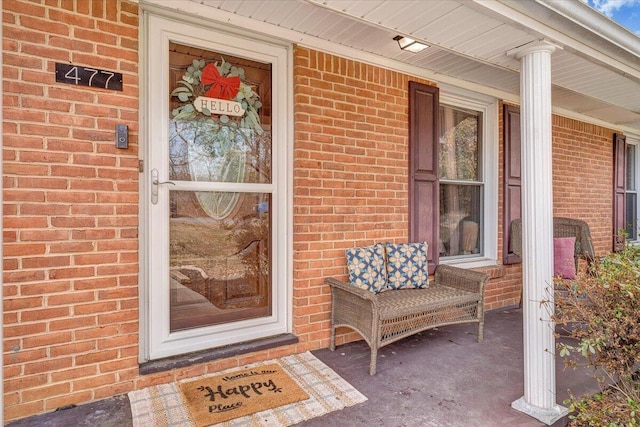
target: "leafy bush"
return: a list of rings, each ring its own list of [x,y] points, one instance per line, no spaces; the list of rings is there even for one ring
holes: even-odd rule
[[[627,245],[619,252],[610,254],[604,258],[589,272],[582,272],[575,281],[556,280],[556,301],[554,319],[563,332],[557,333],[574,339],[569,342],[558,342],[559,353],[569,366],[585,365],[594,369],[594,376],[603,391],[593,396],[577,398],[572,395],[568,402],[573,413],[571,426],[586,426],[633,427],[640,426],[640,375],[638,370],[640,359],[640,246]]]

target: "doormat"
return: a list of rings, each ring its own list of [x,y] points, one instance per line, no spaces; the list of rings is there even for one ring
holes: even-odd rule
[[[180,389],[182,385],[216,377],[222,378],[227,377],[232,378],[237,375],[253,371],[257,372],[270,370],[270,365],[276,365],[309,396],[309,398],[227,420],[212,425],[230,427],[248,426],[255,427],[268,427],[290,426],[338,410],[364,402],[367,398],[309,352],[308,352],[227,370],[200,378],[196,380],[192,379],[150,387],[128,393],[134,427],[194,427],[199,426],[189,408],[186,399]],[[213,390],[217,403],[219,395],[217,385]],[[224,395],[238,396],[233,392],[228,394],[223,386]]]
[[[274,363],[255,368],[251,368],[199,379],[194,381],[180,383],[179,387],[197,426],[204,427],[265,410],[308,399],[309,395],[294,381],[287,374],[280,365]]]

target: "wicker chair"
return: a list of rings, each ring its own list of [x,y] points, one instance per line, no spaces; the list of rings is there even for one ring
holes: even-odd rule
[[[595,261],[595,254],[591,238],[590,230],[588,225],[584,220],[560,217],[553,217],[553,237],[576,237],[575,245],[574,258],[576,270],[578,271],[580,259],[586,260],[588,271],[591,271]],[[511,248],[516,255],[522,257],[522,224],[520,219],[512,220],[511,227]],[[522,307],[522,294],[521,292],[520,307]]]
[[[575,248],[575,261],[576,271],[578,270],[579,260],[583,259],[587,262],[588,266],[592,266],[595,259],[595,254],[588,225],[584,220],[560,217],[553,217],[553,237],[576,237]],[[522,226],[520,218],[512,221],[511,226],[511,246],[515,255],[522,256]]]

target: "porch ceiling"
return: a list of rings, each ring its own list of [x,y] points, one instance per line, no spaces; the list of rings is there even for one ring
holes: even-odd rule
[[[192,0],[213,8],[269,24],[319,39],[424,69],[433,74],[448,76],[511,94],[517,99],[519,92],[519,61],[507,55],[507,51],[544,38],[562,48],[552,55],[553,106],[614,124],[623,130],[640,132],[640,38],[577,1],[570,7],[586,17],[587,24],[554,8],[556,0],[518,1],[507,0],[497,1],[449,0],[444,1],[390,0]],[[416,54],[401,51],[393,39],[398,33],[429,44],[430,48]],[[626,44],[605,37],[612,32],[622,37]]]

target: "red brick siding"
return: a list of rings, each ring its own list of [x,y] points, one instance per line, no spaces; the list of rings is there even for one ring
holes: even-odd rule
[[[345,248],[387,241],[406,241],[408,234],[408,86],[409,76],[396,72],[312,50],[298,47],[295,52],[294,92],[295,118],[294,181],[294,323],[298,335],[320,347],[328,346],[330,291],[322,282],[326,276],[346,277]]]
[[[86,1],[30,1],[8,0],[3,2],[4,228],[4,362],[5,420],[10,420],[131,390],[138,366],[138,106],[138,6],[132,3],[108,0]],[[122,72],[124,90],[120,92],[55,83],[56,61]],[[118,122],[129,126],[130,146],[126,151],[115,149],[115,126]]]
[[[589,224],[596,255],[601,256],[611,251],[612,233],[613,139],[614,130],[554,115],[553,120],[553,169],[554,215],[583,219]]]
[[[584,220],[589,224],[596,255],[601,256],[611,251],[612,192],[613,166],[613,130],[556,115],[552,119],[552,131],[553,191],[554,215],[575,218]],[[487,287],[486,306],[488,310],[519,303],[522,283],[522,264],[504,266],[504,276],[491,281]],[[502,108],[500,108],[499,127],[500,142],[499,151],[499,234],[498,247],[501,252],[503,243],[502,227],[503,217],[503,173],[504,153]]]
[[[296,51],[295,103],[296,141],[294,175],[294,293],[301,296],[302,317],[295,317],[295,324],[314,331],[328,323],[329,290],[321,284],[323,277],[335,275],[345,277],[344,248],[381,241],[401,241],[407,239],[407,87],[410,76],[298,47]],[[611,221],[611,182],[612,172],[611,143],[613,131],[559,116],[553,116],[554,202],[555,215],[585,219],[590,225],[597,253],[602,254],[608,250],[609,232]],[[485,302],[487,310],[518,304],[521,290],[521,264],[516,264],[491,271],[496,277],[487,285]],[[499,255],[502,247],[503,196],[502,179],[503,152],[502,131],[502,111],[500,111],[499,126]],[[317,304],[305,305],[308,295],[317,296]],[[584,209],[584,200],[593,200],[592,209]],[[358,336],[353,334],[347,340]]]
[[[43,0],[39,2],[13,0],[4,2],[4,200],[5,420],[10,420],[52,410],[71,403],[83,403],[151,385],[208,373],[256,361],[328,346],[330,295],[322,280],[328,276],[346,277],[345,248],[382,241],[406,241],[408,233],[408,118],[408,80],[407,75],[300,47],[294,52],[294,181],[293,322],[299,344],[146,376],[138,375],[138,141],[138,5],[128,2]],[[554,175],[560,184],[553,187],[557,213],[572,212],[590,222],[599,254],[608,249],[611,208],[611,131],[554,116]],[[124,74],[124,93],[55,84],[53,69],[56,61],[116,70]],[[498,277],[488,284],[486,302],[489,309],[517,303],[521,284],[520,265],[492,269]],[[117,151],[114,146],[114,124],[129,124],[130,149]],[[598,200],[598,209],[584,208],[585,194]],[[356,333],[341,334],[339,342],[360,338]],[[576,159],[570,153],[585,153]]]

